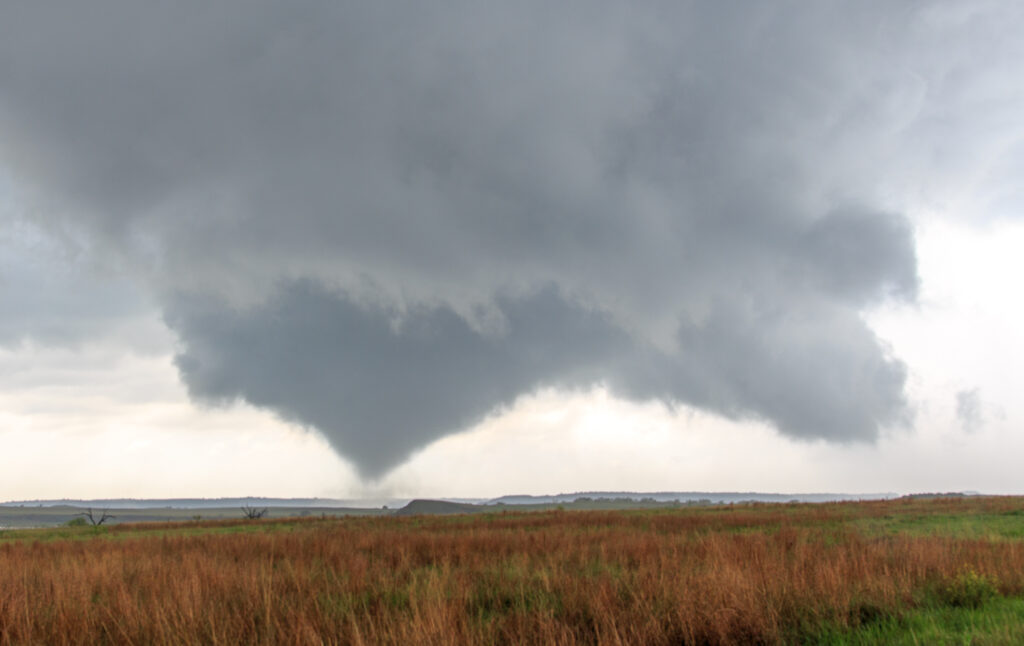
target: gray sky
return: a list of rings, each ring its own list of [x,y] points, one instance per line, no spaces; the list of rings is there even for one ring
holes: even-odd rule
[[[977,465],[943,480],[894,456],[953,456],[959,444],[1015,446],[1014,373],[998,362],[954,368],[992,344],[1016,348],[1013,326],[987,337],[982,331],[1019,315],[1007,282],[1019,265],[992,267],[996,239],[1013,240],[1021,224],[1024,119],[1022,9],[1002,2],[690,3],[444,3],[181,3],[157,9],[119,0],[95,3],[7,3],[0,11],[0,358],[10,368],[0,383],[8,418],[0,442],[42,467],[64,451],[115,454],[141,443],[174,453],[244,450],[254,418],[268,434],[268,457],[327,453],[313,481],[283,470],[269,487],[315,493],[452,487],[494,489],[494,481],[456,479],[455,454],[501,471],[509,489],[529,481],[531,455],[583,456],[599,463],[644,438],[645,428],[670,428],[647,455],[605,472],[610,487],[648,486],[642,463],[659,463],[670,444],[683,464],[701,450],[745,488],[850,489],[849,481],[804,463],[788,481],[769,474],[749,482],[754,458],[729,453],[737,438],[762,438],[767,457],[818,451],[837,464],[889,464],[888,487],[1014,488]],[[566,440],[579,420],[544,425],[556,411],[597,410],[618,446]],[[109,487],[161,491],[164,485],[114,466]],[[224,480],[195,485],[210,495],[250,482],[242,466],[227,466]],[[599,478],[582,466],[549,486],[586,488]],[[656,488],[703,488],[700,480],[673,483],[669,463]],[[512,442],[527,421],[546,430],[522,445]],[[971,313],[981,320],[942,339],[938,333]],[[96,386],[123,379],[141,385],[126,392]],[[716,474],[713,488],[734,488]]]

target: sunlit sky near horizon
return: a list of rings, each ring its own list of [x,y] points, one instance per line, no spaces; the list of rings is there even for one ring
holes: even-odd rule
[[[148,8],[117,0],[90,7],[0,6],[0,500],[251,496],[344,498],[469,497],[609,490],[897,493],[950,490],[1024,494],[1019,458],[1024,454],[1024,304],[1018,283],[1024,274],[1024,42],[1024,9],[1004,2],[765,3],[754,6],[506,3],[502,6],[320,3],[286,7],[257,2]]]

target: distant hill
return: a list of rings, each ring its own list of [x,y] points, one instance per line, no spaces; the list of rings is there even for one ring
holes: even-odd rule
[[[405,506],[395,511],[393,515],[435,515],[476,513],[489,510],[479,505],[473,504],[440,500],[417,499],[410,502]]]
[[[721,504],[759,502],[764,503],[784,503],[788,502],[817,503],[851,500],[871,500],[896,498],[897,494],[842,494],[830,493],[808,494],[775,494],[751,492],[584,492],[550,495],[510,495],[476,503],[461,501],[416,499],[394,512],[395,515],[417,515],[478,513],[484,511],[493,511],[495,507],[520,507],[526,509],[542,509],[557,505],[565,505],[575,509],[608,508],[660,507],[674,503],[685,504]]]
[[[644,492],[598,491],[589,492],[564,493],[552,495],[507,495],[487,501],[487,505],[526,505],[571,503],[581,499],[600,500],[627,500],[640,501],[647,500],[664,503],[676,501],[681,503],[692,502],[703,502],[716,504],[750,502],[783,503],[792,501],[814,503],[853,500],[874,500],[894,498],[899,494],[892,493],[868,493],[862,494],[828,493],[795,494],[777,493],[739,492]]]

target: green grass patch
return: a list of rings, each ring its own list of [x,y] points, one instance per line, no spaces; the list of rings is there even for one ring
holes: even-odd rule
[[[940,595],[917,608],[888,613],[879,609],[865,608],[862,616],[853,618],[858,627],[851,629],[823,628],[820,633],[803,635],[798,642],[838,646],[881,646],[922,645],[937,646],[968,645],[975,646],[1024,644],[1024,598],[990,596],[980,606],[952,605]]]
[[[855,519],[850,522],[851,527],[861,530],[867,535],[946,536],[956,538],[1002,540],[1024,540],[1024,513],[1017,510],[1002,513],[982,512],[927,514],[929,513],[889,514],[885,516]]]

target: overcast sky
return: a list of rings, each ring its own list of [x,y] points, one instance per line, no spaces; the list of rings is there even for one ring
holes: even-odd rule
[[[0,6],[0,499],[251,495],[352,497],[471,496],[605,489],[895,492],[969,490],[1024,493],[1017,457],[1024,454],[1022,250],[1024,246],[1024,7],[1008,2],[508,3],[180,2],[158,8],[125,0],[8,4]]]

